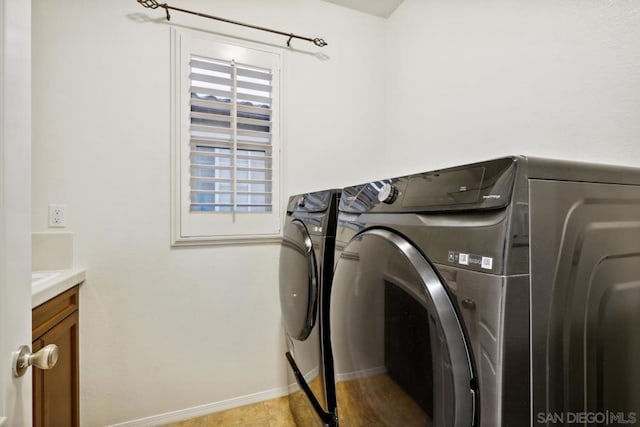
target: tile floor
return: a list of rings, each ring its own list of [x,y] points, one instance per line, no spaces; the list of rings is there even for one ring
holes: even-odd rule
[[[347,381],[342,381],[337,384],[337,394],[342,405],[339,409],[341,415],[341,426],[350,427],[377,427],[399,425],[406,427],[431,426],[431,418],[389,375],[381,374]],[[283,397],[215,413],[205,416],[167,425],[163,427],[309,427],[321,425],[301,390],[292,394],[292,404],[296,414],[296,420],[290,411],[288,397]],[[319,377],[310,382],[310,388],[319,396]]]
[[[375,427],[400,425],[406,427],[431,426],[431,418],[389,375],[381,374],[347,381],[342,381],[337,384],[338,399],[342,402],[340,425],[347,427]],[[316,426],[320,424],[302,391],[296,391],[291,397],[296,414],[295,420],[289,408],[289,401],[286,396],[220,412],[164,426],[162,427],[297,427],[305,427]],[[308,384],[316,395],[320,395],[318,376]]]
[[[166,425],[163,427],[297,427],[289,408],[287,396],[275,399],[244,406],[223,411],[204,416]]]
[[[396,383],[391,377],[385,374],[381,374],[347,381],[341,381],[336,385],[341,417],[340,425],[346,427],[358,427],[362,426],[371,427],[393,426],[414,427],[423,427],[432,425],[431,419],[403,388]]]

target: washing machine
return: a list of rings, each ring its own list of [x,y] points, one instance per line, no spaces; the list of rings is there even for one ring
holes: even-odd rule
[[[336,238],[336,264],[330,304],[330,323],[337,397],[337,419],[340,426],[509,426],[604,425],[633,422],[640,413],[640,275],[640,171],[628,168],[516,156],[362,184],[344,189],[340,205]]]
[[[335,426],[335,394],[333,378],[333,371],[328,322],[328,304],[333,272],[335,247],[335,235],[337,220],[337,209],[340,197],[340,190],[329,190],[293,196],[289,199],[279,266],[279,287],[281,312],[287,346],[286,359],[288,367],[289,391],[289,406],[297,424],[301,426]]]

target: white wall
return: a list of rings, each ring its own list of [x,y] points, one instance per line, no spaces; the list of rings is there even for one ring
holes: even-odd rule
[[[81,292],[81,417],[83,426],[107,425],[263,392],[263,397],[281,392],[286,380],[278,297],[278,245],[170,249],[169,28],[162,10],[145,10],[133,0],[63,0],[57,1],[33,0],[33,88],[34,92],[33,231],[45,231],[48,203],[67,204],[68,229],[75,233],[75,264],[87,268],[88,279]],[[285,103],[286,194],[365,181],[378,174],[383,126],[380,122],[384,77],[371,69],[381,68],[385,21],[316,0],[218,0],[183,0],[176,6],[325,39],[330,45],[323,49],[295,39],[285,58]],[[287,39],[173,12],[172,25],[184,25],[284,46]],[[314,52],[330,57],[319,61]]]
[[[405,0],[390,18],[388,32],[388,61],[390,72],[387,147],[388,169],[395,175],[492,158],[508,154],[524,154],[640,166],[640,2],[583,0],[492,0],[479,2],[471,0],[438,1],[430,0]]]

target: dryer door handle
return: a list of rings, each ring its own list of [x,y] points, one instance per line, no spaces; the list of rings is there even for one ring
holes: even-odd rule
[[[303,391],[313,407],[316,413],[324,424],[331,426],[337,426],[337,421],[335,415],[324,410],[307,383],[299,369],[291,353],[287,351],[285,355],[294,374],[298,385]]]

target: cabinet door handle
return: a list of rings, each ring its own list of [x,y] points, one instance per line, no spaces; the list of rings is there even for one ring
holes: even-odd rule
[[[27,345],[20,346],[18,350],[13,353],[12,369],[14,377],[20,377],[24,375],[29,366],[34,366],[44,370],[52,369],[58,361],[58,347],[54,344],[49,344],[35,353],[31,353],[31,348]]]

